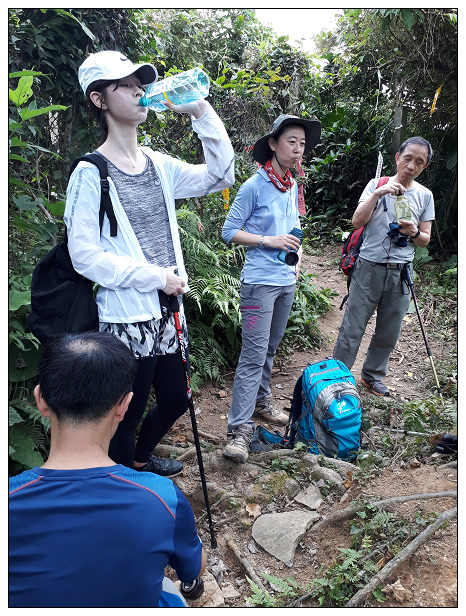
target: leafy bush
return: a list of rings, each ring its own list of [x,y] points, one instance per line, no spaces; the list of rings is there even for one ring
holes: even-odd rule
[[[30,287],[33,268],[36,262],[56,241],[58,227],[49,210],[59,213],[64,207],[63,201],[58,200],[52,205],[40,189],[41,181],[44,176],[36,170],[38,161],[36,157],[53,157],[57,155],[38,145],[34,123],[36,118],[67,109],[56,104],[38,109],[32,88],[34,79],[43,76],[41,72],[25,71],[11,74],[9,79],[18,80],[16,88],[9,90],[10,112],[9,133],[9,183],[10,187],[9,210],[10,247],[9,262],[9,453],[11,460],[10,472],[16,472],[43,463],[42,454],[46,455],[48,442],[48,423],[31,403],[40,352],[39,341],[27,330],[26,317],[30,308]]]

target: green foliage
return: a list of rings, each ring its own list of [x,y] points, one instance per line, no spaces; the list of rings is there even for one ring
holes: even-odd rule
[[[190,289],[184,299],[188,323],[190,343],[190,361],[195,378],[193,384],[194,392],[205,378],[219,382],[232,357],[240,353],[241,325],[239,307],[239,257],[219,239],[219,223],[225,216],[221,209],[221,195],[212,195],[203,206],[196,200],[191,200],[177,212],[181,241],[190,281]]]
[[[455,403],[446,405],[438,398],[430,398],[422,401],[413,401],[405,403],[403,410],[403,420],[405,429],[411,431],[418,431],[447,432],[453,428],[457,423],[457,408]]]
[[[358,453],[356,462],[359,470],[355,479],[362,481],[376,474],[396,460],[397,464],[409,464],[415,456],[420,461],[430,461],[434,446],[429,438],[436,435],[455,432],[457,425],[457,399],[454,391],[447,391],[443,399],[436,397],[406,401],[401,401],[397,399],[374,400],[370,402],[372,409],[378,408],[386,411],[382,421],[386,428],[386,431],[380,425],[370,431],[370,448],[361,449]],[[396,429],[422,433],[418,435],[405,435],[401,432],[389,432],[389,426],[393,424],[394,417]]]
[[[314,589],[312,594],[313,598],[317,599],[319,607],[341,607],[378,571],[373,562],[369,560],[363,563],[363,559],[370,553],[368,548],[359,551],[343,548],[338,548],[343,557],[343,560],[335,561],[328,569],[321,572],[319,577],[314,580]]]
[[[311,589],[311,596],[318,601],[320,607],[341,607],[374,577],[380,567],[379,563],[387,554],[389,560],[394,555],[420,532],[420,528],[431,523],[437,518],[437,514],[424,515],[421,511],[416,514],[413,521],[403,518],[400,514],[377,509],[373,504],[367,501],[363,501],[363,506],[349,524],[351,543],[350,548],[338,548],[340,555],[327,569],[322,568],[318,578],[314,580]],[[377,601],[383,602],[385,598],[379,586],[373,594]]]
[[[300,478],[301,471],[298,460],[291,458],[276,458],[272,460],[270,465],[271,471],[284,470],[287,474],[289,476],[296,479]]]
[[[58,228],[48,209],[50,202],[40,190],[41,177],[35,167],[35,156],[57,156],[38,144],[34,121],[41,116],[67,109],[63,106],[55,105],[39,108],[33,92],[33,81],[44,75],[37,71],[29,72],[10,74],[10,79],[18,79],[17,88],[9,88],[9,99],[12,104],[9,126],[9,228],[10,232],[9,253],[9,375],[10,389],[9,402],[10,408],[9,453],[12,463],[11,468],[13,472],[44,463],[41,455],[46,453],[48,423],[42,423],[38,410],[27,401],[33,398],[30,390],[37,373],[38,360],[40,354],[38,341],[27,329],[26,318],[30,308],[30,288],[33,268],[37,259],[47,251],[55,241]],[[28,396],[18,395],[18,391],[29,391]]]
[[[9,474],[16,474],[24,469],[42,465],[49,446],[49,421],[41,416],[35,405],[30,402],[33,398],[31,380],[27,379],[16,382],[11,380],[9,390],[9,455],[10,459]]]
[[[432,143],[434,156],[428,168],[423,172],[420,181],[431,189],[435,196],[437,224],[431,240],[443,250],[456,244],[457,208],[457,158],[458,144],[457,121],[458,102],[457,95],[457,62],[458,56],[456,10],[446,9],[345,9],[334,32],[322,34],[319,38],[320,53],[328,62],[324,69],[328,88],[319,92],[324,108],[323,115],[327,109],[336,115],[340,105],[344,108],[351,127],[352,108],[360,116],[354,126],[362,141],[354,153],[358,158],[358,175],[348,182],[351,211],[367,179],[374,177],[377,148],[382,152],[388,174],[393,170],[394,155],[399,144],[397,140],[420,134]],[[408,115],[405,123],[391,143],[395,110],[403,106]],[[435,93],[441,85],[442,89],[433,112],[432,105]],[[327,131],[328,121],[326,117],[323,124]],[[345,160],[345,168],[354,161]]]
[[[423,247],[417,246],[415,251],[415,255],[413,261],[413,269],[416,270],[426,263],[432,261],[432,257],[429,255],[429,251],[427,247]]]
[[[261,574],[261,576],[269,582],[274,594],[269,593],[266,589],[262,590],[256,583],[247,576],[246,577],[253,593],[251,597],[246,597],[248,601],[259,607],[280,607],[288,601],[302,594],[308,588],[308,584],[300,586],[295,579],[290,577],[285,580],[277,576],[269,574]]]
[[[320,347],[321,343],[321,336],[318,324],[318,317],[327,312],[331,307],[331,300],[336,294],[329,289],[319,288],[315,285],[313,280],[317,276],[301,271],[298,278],[295,295],[284,337],[283,346],[287,347],[299,348]]]
[[[266,607],[275,607],[276,605],[275,598],[269,594],[267,590],[263,590],[252,580],[247,576],[245,577],[250,585],[252,592],[253,593],[251,597],[247,597],[247,600],[251,602],[255,605]]]

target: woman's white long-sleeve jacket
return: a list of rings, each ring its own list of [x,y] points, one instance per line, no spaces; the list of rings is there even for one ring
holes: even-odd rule
[[[118,227],[117,237],[111,237],[109,221],[105,215],[101,234],[99,229],[100,177],[97,169],[92,163],[80,162],[72,175],[68,185],[64,218],[67,227],[69,252],[75,270],[100,285],[97,300],[100,322],[131,323],[161,318],[158,291],[166,286],[166,270],[147,262],[120,201],[114,184],[109,177],[110,195]],[[168,214],[179,276],[187,283],[187,275],[183,260],[175,211],[175,199],[201,196],[218,191],[234,184],[234,152],[223,124],[211,107],[200,119],[192,119],[192,125],[202,142],[206,164],[193,165],[144,147],[143,151],[151,158],[160,178]],[[165,238],[154,238],[154,241],[165,241]]]

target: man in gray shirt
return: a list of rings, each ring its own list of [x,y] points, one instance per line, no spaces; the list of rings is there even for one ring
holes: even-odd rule
[[[386,374],[390,354],[396,345],[401,331],[402,320],[409,306],[409,288],[401,281],[401,273],[406,263],[411,268],[416,246],[426,247],[430,240],[432,221],[435,217],[433,194],[415,180],[428,165],[432,155],[431,144],[421,137],[412,137],[403,143],[395,157],[397,170],[396,175],[390,178],[386,184],[378,187],[377,180],[373,179],[367,185],[361,197],[352,219],[355,229],[365,226],[363,243],[351,278],[351,290],[333,356],[351,369],[356,358],[360,344],[368,322],[375,310],[377,311],[376,326],[361,373],[361,382],[375,395],[389,395],[389,389],[382,381]],[[401,194],[409,200],[411,220],[397,219],[395,211],[395,200]]]

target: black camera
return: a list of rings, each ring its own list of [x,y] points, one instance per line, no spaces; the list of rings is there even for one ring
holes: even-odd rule
[[[188,600],[193,601],[201,597],[204,591],[204,584],[202,579],[203,578],[199,577],[192,582],[181,582],[180,591],[184,598]]]

